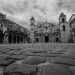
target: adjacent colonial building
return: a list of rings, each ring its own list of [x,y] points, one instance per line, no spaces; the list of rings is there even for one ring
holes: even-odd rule
[[[28,32],[27,28],[25,28],[18,24],[6,18],[6,15],[5,15],[1,13],[0,14],[0,43],[23,43],[27,42],[28,36]]]
[[[71,30],[70,29],[71,34],[71,38],[70,36],[71,41],[75,43],[75,14],[72,14],[72,15],[69,20],[69,23]]]

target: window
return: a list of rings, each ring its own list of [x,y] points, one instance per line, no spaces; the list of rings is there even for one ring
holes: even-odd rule
[[[40,39],[36,38],[36,42],[39,42],[39,40]]]
[[[65,18],[62,18],[62,22],[64,23],[65,22]]]
[[[65,25],[63,25],[63,31],[65,31]]]
[[[56,36],[58,36],[58,32],[56,32]]]
[[[59,38],[56,38],[56,42],[59,42]]]

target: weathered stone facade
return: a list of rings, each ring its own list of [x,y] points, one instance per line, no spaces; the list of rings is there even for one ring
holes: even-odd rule
[[[60,30],[60,34],[61,42],[64,42],[65,43],[69,41],[70,33],[70,28],[69,24],[66,19],[67,18],[65,14],[63,13],[61,13],[59,17],[59,22]]]
[[[1,13],[0,14],[0,43],[23,43],[27,42],[28,36],[27,32],[28,34],[28,29],[21,26],[22,25],[17,24],[14,22],[6,18],[6,15],[5,15]]]
[[[58,25],[55,25],[46,21],[45,22],[41,22],[41,23],[35,21],[34,17],[31,18],[31,27],[30,25],[31,29],[30,32],[31,30],[31,37],[30,35],[32,42],[57,42],[66,43],[70,43],[75,42],[75,26],[74,28],[75,22],[75,18],[73,19],[71,18],[75,17],[75,15],[69,19],[71,20],[69,21],[67,21],[67,16],[63,13],[62,12],[59,16],[59,21]]]
[[[31,37],[30,35],[32,42],[59,42],[60,37],[59,36],[58,27],[57,29],[56,25],[53,24],[46,21],[44,22],[39,22],[35,23],[35,20],[33,16],[31,19],[31,27],[30,32],[31,30]]]

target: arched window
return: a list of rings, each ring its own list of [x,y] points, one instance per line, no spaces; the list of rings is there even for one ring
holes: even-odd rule
[[[36,38],[36,42],[39,42],[39,40],[40,39]]]
[[[56,38],[56,42],[59,42],[59,38]]]
[[[65,22],[65,18],[62,18],[62,22],[64,23]]]
[[[65,25],[63,25],[63,31],[65,31]]]

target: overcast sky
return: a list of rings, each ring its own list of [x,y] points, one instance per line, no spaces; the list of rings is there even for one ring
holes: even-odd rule
[[[54,23],[58,21],[58,16],[61,11],[63,11],[68,15],[68,19],[70,17],[73,12],[74,15],[75,11],[75,0],[0,0],[0,11],[6,14],[8,18],[9,18],[14,21],[23,25],[24,26],[28,27],[29,19],[32,15],[36,17],[36,19],[41,20],[42,20],[46,19],[51,22],[55,22]]]

